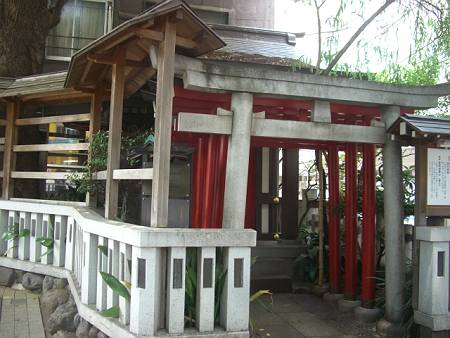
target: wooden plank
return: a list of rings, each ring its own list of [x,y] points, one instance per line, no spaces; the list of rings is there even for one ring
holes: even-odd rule
[[[148,29],[138,29],[136,32],[139,37],[151,40],[153,41],[162,42],[164,38],[164,34],[161,32],[156,31]],[[196,42],[186,38],[180,36],[176,36],[176,45],[187,49],[194,49],[198,46]]]
[[[90,61],[98,64],[113,65],[115,62],[115,58],[111,56],[95,55],[91,55],[87,57]],[[144,68],[149,66],[149,62],[145,60],[141,61],[130,60],[126,60],[124,64],[128,67]]]
[[[5,140],[3,160],[3,172],[4,176],[2,182],[2,197],[5,199],[10,199],[13,195],[13,180],[11,180],[11,172],[15,169],[16,159],[16,155],[13,150],[14,144],[17,143],[17,137],[16,128],[14,124],[14,121],[19,112],[21,106],[19,100],[14,102],[8,102],[7,105],[6,120],[7,122],[5,130]]]
[[[140,169],[117,169],[113,171],[113,179],[116,180],[152,180],[153,176],[153,168],[144,168]]]
[[[106,172],[107,172],[105,169],[104,171],[100,171],[92,174],[92,179],[95,180],[106,180]]]
[[[105,207],[105,218],[109,219],[113,219],[117,216],[119,182],[113,179],[113,171],[120,168],[120,159],[121,137],[122,128],[123,106],[125,79],[125,49],[120,49],[117,58],[117,63],[112,66],[111,98],[110,105],[109,130],[107,167],[106,180]]]
[[[84,143],[62,144],[58,144],[43,144],[21,145],[16,145],[12,148],[14,152],[38,152],[42,151],[45,152],[74,151],[89,150],[89,143]]]
[[[11,173],[11,177],[13,178],[30,179],[46,179],[63,180],[67,179],[68,176],[72,174],[72,172],[34,172],[16,171],[12,171]]]
[[[78,114],[68,115],[50,116],[46,117],[26,118],[18,119],[14,122],[16,126],[39,125],[53,123],[77,122],[84,122],[90,120],[90,113],[86,114]]]
[[[84,169],[85,167],[86,166],[76,165],[67,165],[51,164],[47,164],[47,168],[68,169],[66,170],[79,169]]]
[[[155,132],[154,159],[153,163],[154,177],[152,184],[151,215],[151,227],[166,227],[168,224],[168,209],[169,187],[170,165],[170,150],[172,126],[172,115],[174,80],[174,68],[176,37],[176,24],[166,19],[164,27],[164,41],[160,44],[159,49],[156,103]]]

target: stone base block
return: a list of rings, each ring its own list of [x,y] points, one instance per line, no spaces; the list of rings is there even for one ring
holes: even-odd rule
[[[360,321],[366,323],[373,323],[380,319],[382,314],[381,309],[377,308],[367,308],[359,306],[354,309],[355,318]]]
[[[381,337],[392,338],[401,338],[406,336],[406,330],[401,324],[395,323],[390,322],[383,318],[378,321],[376,326],[377,332]]]
[[[326,293],[323,296],[324,301],[331,303],[336,303],[340,300],[344,298],[344,295],[339,293],[328,293],[330,292]]]
[[[315,285],[312,290],[315,295],[321,297],[326,293],[328,292],[328,286],[321,286]]]
[[[358,300],[350,300],[342,299],[338,301],[338,307],[339,311],[346,313],[353,312],[355,308],[360,306],[361,304],[362,303]]]

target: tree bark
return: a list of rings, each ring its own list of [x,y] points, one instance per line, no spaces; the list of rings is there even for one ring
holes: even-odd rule
[[[45,54],[45,47],[46,39],[50,29],[58,24],[65,0],[0,0],[0,77],[16,77],[30,75],[42,72],[42,67]]]

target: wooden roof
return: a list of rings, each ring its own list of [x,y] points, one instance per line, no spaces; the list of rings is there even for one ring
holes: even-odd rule
[[[77,100],[88,100],[91,95],[72,89],[74,88],[65,88],[64,83],[66,78],[67,72],[56,72],[58,73],[41,74],[14,79],[10,78],[6,79],[4,78],[0,79],[0,99],[11,97],[20,97],[22,101],[35,101],[46,102],[62,100],[68,100],[72,99]]]
[[[399,117],[388,130],[389,133],[397,135],[404,138],[443,138],[450,139],[450,119],[437,118],[424,116],[410,115],[406,114],[406,115]]]
[[[111,66],[114,62],[117,51],[126,48],[126,95],[132,94],[157,72],[152,68],[149,58],[150,46],[159,44],[163,39],[164,35],[162,31],[163,21],[170,15],[176,22],[177,30],[176,53],[192,57],[203,55],[226,45],[221,38],[200,19],[183,0],[165,0],[139,15],[120,25],[107,34],[98,39],[73,55],[69,68],[65,86],[87,91],[91,90],[100,83],[104,84],[107,89],[110,85]]]

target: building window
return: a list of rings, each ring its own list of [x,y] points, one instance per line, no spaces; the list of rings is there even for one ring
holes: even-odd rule
[[[225,24],[225,25],[229,24],[229,11],[225,10],[220,10],[219,8],[216,10],[210,8],[213,6],[199,6],[191,5],[192,10],[204,21],[209,24]],[[147,8],[149,8],[153,6],[159,2],[155,0],[146,0]]]
[[[68,0],[63,8],[59,24],[50,31],[47,40],[46,57],[50,59],[63,59],[70,58],[73,54],[99,37],[109,30],[111,18],[111,3],[106,0]]]

